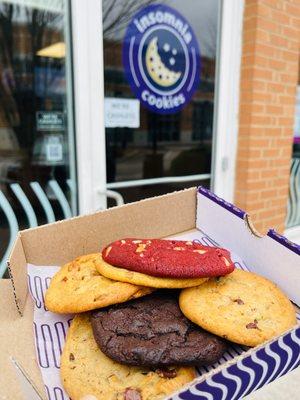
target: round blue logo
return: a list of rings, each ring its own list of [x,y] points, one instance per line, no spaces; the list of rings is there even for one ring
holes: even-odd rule
[[[184,17],[171,7],[155,4],[144,8],[134,15],[126,31],[123,46],[123,60],[126,76],[133,92],[147,108],[154,112],[161,114],[176,113],[189,102],[200,81],[200,52],[196,37],[190,25]]]

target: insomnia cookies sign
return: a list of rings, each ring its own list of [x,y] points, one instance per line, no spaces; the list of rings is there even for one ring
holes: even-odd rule
[[[132,90],[145,106],[153,112],[164,114],[176,113],[189,102],[199,83],[200,77],[200,53],[196,37],[187,20],[173,8],[163,5],[156,5],[146,6],[133,16],[125,35],[123,46],[123,62],[127,78]]]

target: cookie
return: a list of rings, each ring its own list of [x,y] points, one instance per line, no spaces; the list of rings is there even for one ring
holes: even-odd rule
[[[110,243],[102,252],[103,260],[116,267],[119,267],[157,277],[170,278],[198,278],[222,276],[232,272],[234,269],[234,265],[230,257],[230,253],[225,249],[214,247],[205,246],[191,241],[154,239],[137,239],[127,238]]]
[[[167,288],[171,289],[192,287],[197,286],[208,280],[208,278],[189,278],[185,279],[167,278],[155,277],[141,273],[132,271],[122,268],[115,267],[107,263],[102,259],[102,262],[97,263],[96,267],[99,273],[107,278],[122,282],[154,288]]]
[[[79,400],[94,396],[98,400],[159,400],[179,389],[195,378],[196,374],[194,368],[190,367],[173,367],[170,369],[153,370],[145,368],[135,367],[122,365],[112,360],[102,353],[94,339],[90,321],[89,313],[78,315],[75,317],[68,332],[66,341],[61,360],[61,379],[64,387],[69,396],[74,400]]]
[[[117,282],[100,275],[97,269],[97,265],[101,263],[102,259],[101,254],[91,254],[79,257],[61,268],[52,279],[49,287],[46,293],[45,300],[46,307],[51,311],[57,313],[77,313],[95,309],[122,302],[142,296],[151,292],[152,289],[121,282]]]
[[[195,365],[200,366],[212,364],[220,358],[226,349],[225,341],[214,335],[205,331],[188,320],[182,313],[179,307],[177,296],[158,292],[143,298],[92,312],[91,322],[95,340],[104,354],[118,362],[130,365],[154,367],[177,365]]]
[[[186,317],[203,328],[215,334],[237,343],[248,346],[256,346],[284,332],[296,324],[296,315],[293,306],[289,300],[275,284],[259,275],[241,270],[235,270],[234,272],[224,277],[212,279],[200,286],[183,290],[180,295],[179,300],[180,308]]]

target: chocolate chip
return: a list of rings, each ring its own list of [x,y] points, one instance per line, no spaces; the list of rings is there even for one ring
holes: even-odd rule
[[[70,361],[74,361],[75,359],[74,354],[72,353],[70,353],[69,358]]]
[[[243,305],[244,304],[243,300],[242,300],[239,298],[238,298],[234,300],[233,301],[240,305]]]
[[[156,372],[160,377],[165,378],[170,378],[168,379],[175,378],[177,375],[177,371],[174,369],[157,369]]]
[[[254,322],[251,322],[246,325],[246,328],[249,329],[259,329],[257,325],[258,322],[255,318]]]
[[[66,276],[61,280],[65,282],[69,279],[66,277]]]
[[[126,388],[124,394],[124,400],[142,400],[142,398],[139,390],[130,388]]]

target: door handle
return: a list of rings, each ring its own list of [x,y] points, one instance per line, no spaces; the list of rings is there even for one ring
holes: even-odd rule
[[[103,190],[99,189],[97,192],[100,194],[102,194],[106,195],[106,197],[114,199],[116,201],[116,205],[119,206],[124,205],[124,199],[122,195],[118,192],[113,190],[107,190],[109,189]]]

